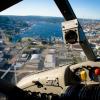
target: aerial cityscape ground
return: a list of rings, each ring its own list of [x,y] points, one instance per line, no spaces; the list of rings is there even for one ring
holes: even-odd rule
[[[58,67],[60,67],[66,64],[74,64],[80,62],[86,61],[87,59],[84,53],[78,43],[73,45],[68,45],[70,44],[65,45],[63,42],[61,28],[60,26],[62,21],[63,21],[63,18],[49,17],[31,17],[33,16],[26,17],[6,16],[0,16],[0,77],[9,81],[10,81],[15,84],[23,77],[26,75],[34,73],[37,73],[46,70],[52,69]],[[98,20],[84,19],[79,19],[79,21],[80,21],[88,40],[89,40],[90,44],[94,50],[94,51],[100,58],[100,21]],[[37,25],[38,29],[36,27]],[[51,27],[51,28],[48,27],[52,26]],[[56,30],[54,29],[55,27],[56,29]],[[20,38],[18,37],[19,35],[20,37]],[[51,34],[48,33],[50,32]]]

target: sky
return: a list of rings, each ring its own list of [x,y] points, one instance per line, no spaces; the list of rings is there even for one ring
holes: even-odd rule
[[[9,8],[8,9],[1,12],[0,11],[0,15],[15,15],[26,16],[31,15],[46,16],[50,16],[61,17],[62,15],[58,9],[55,3],[54,4],[54,0],[23,0],[23,1]],[[96,19],[100,19],[100,0],[69,0],[72,7],[75,13],[78,18],[87,18]]]

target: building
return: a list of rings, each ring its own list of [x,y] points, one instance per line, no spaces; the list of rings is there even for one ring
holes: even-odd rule
[[[44,67],[47,68],[55,68],[56,66],[56,58],[55,54],[47,54],[45,57],[44,63]]]
[[[0,58],[0,67],[2,68],[5,64],[6,62],[4,58]]]
[[[30,59],[26,64],[27,68],[30,69],[40,69],[38,68],[43,67],[42,64],[42,59],[41,54],[32,54]]]

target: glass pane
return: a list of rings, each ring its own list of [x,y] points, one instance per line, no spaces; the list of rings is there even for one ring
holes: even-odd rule
[[[79,43],[72,45],[67,44],[66,46],[64,43],[62,29],[61,24],[64,20],[64,19],[61,13],[54,2],[54,0],[23,0],[23,1],[5,10],[0,13],[0,66],[1,72],[0,77],[15,84],[23,77],[31,73],[35,73],[46,70],[69,64],[73,64],[85,61],[87,61],[87,58],[79,44]],[[99,12],[100,6],[99,7],[100,2],[99,0],[95,1],[87,0],[69,0],[70,3],[84,31],[86,36],[89,41],[91,46],[94,50],[96,54],[100,57],[100,16]]]

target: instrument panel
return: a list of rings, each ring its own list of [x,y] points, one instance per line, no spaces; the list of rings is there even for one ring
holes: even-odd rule
[[[93,66],[83,66],[79,68],[77,68],[74,70],[74,74],[80,78],[82,82],[85,81],[91,81],[100,82],[100,68],[95,66],[91,67]]]

